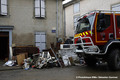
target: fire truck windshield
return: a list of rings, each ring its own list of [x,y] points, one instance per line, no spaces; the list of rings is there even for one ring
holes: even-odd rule
[[[76,29],[76,33],[79,33],[90,30],[91,28],[91,26],[93,22],[94,14],[91,15],[86,17],[78,20],[78,23]]]

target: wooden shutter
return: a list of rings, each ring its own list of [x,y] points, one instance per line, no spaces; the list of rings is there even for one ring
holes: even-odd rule
[[[7,15],[7,0],[0,0],[1,1],[0,4],[1,2],[0,7],[0,14],[3,15]]]
[[[41,0],[41,17],[43,17],[44,19],[45,15],[45,0]]]
[[[40,17],[40,0],[35,0],[35,17]]]
[[[117,5],[113,5],[112,8],[113,11],[120,11],[120,4],[115,4]]]
[[[35,17],[40,17],[44,18],[45,16],[45,0],[35,0]]]

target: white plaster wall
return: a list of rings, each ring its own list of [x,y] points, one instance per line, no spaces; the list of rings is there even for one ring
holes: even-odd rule
[[[120,0],[83,0],[81,1],[80,2],[80,14],[82,15],[90,11],[95,10],[111,10],[111,6],[114,4],[120,3]]]
[[[74,16],[73,11],[73,5],[70,6],[65,8],[65,13],[66,21],[65,19],[66,23],[66,36],[68,37],[73,36],[74,33],[73,28],[74,30],[73,23],[73,14]]]

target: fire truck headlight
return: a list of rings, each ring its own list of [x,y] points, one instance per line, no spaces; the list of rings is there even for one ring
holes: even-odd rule
[[[98,49],[95,47],[89,47],[87,50],[87,52],[97,52]]]

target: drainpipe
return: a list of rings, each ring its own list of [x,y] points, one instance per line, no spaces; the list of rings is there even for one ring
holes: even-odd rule
[[[9,33],[9,59],[12,60],[13,53],[12,50],[12,30],[10,30]]]
[[[66,15],[65,9],[63,6],[64,12],[64,38],[66,38],[66,16],[65,13]]]
[[[58,0],[56,0],[56,12],[57,10],[56,15],[56,21],[57,19],[56,24],[56,41],[58,41]]]

